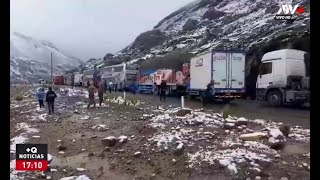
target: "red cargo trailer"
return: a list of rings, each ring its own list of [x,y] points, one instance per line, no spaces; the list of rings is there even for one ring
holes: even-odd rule
[[[53,84],[56,85],[64,85],[64,76],[60,75],[61,76],[54,76],[53,79]]]

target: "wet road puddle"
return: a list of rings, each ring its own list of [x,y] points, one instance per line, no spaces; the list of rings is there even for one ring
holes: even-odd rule
[[[73,169],[81,168],[85,169],[84,173],[85,172],[89,171],[91,176],[95,176],[94,177],[93,179],[104,179],[108,176],[108,179],[121,180],[130,179],[129,176],[122,174],[120,175],[110,171],[109,169],[110,167],[108,160],[94,157],[90,157],[85,153],[81,153],[77,155],[61,158],[54,156],[52,161],[50,164],[51,167],[60,167],[62,168],[67,166],[68,167],[75,168]]]
[[[71,156],[63,158],[53,157],[53,159],[51,163],[50,162],[50,166],[56,166],[61,167],[68,166],[74,168],[84,168],[90,170],[96,170],[102,167],[104,168],[102,169],[108,169],[109,167],[108,161],[105,159],[101,159],[92,157],[88,157],[88,155],[84,153],[82,153],[75,156]]]

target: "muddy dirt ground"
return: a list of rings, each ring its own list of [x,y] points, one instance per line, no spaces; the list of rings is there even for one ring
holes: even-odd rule
[[[25,98],[19,102],[11,101],[10,135],[12,146],[16,143],[43,143],[48,144],[48,151],[53,157],[50,167],[42,176],[37,172],[17,172],[12,169],[12,180],[22,176],[26,179],[60,179],[64,177],[71,177],[75,179],[123,180],[140,179],[190,179],[194,180],[215,179],[293,179],[299,180],[310,179],[310,146],[308,134],[297,134],[287,139],[285,148],[276,152],[277,156],[268,153],[250,162],[240,162],[235,173],[232,165],[226,167],[221,165],[219,159],[215,159],[213,163],[207,163],[211,160],[204,161],[208,156],[199,156],[201,152],[227,150],[242,150],[243,144],[226,146],[222,144],[233,140],[238,142],[238,137],[249,129],[256,131],[265,128],[255,123],[248,123],[245,129],[237,128],[230,133],[223,128],[204,125],[187,125],[175,122],[166,123],[153,121],[152,118],[166,114],[165,110],[179,106],[179,100],[170,97],[166,102],[160,102],[158,97],[147,95],[135,95],[142,102],[136,106],[113,103],[106,101],[103,107],[86,109],[87,98],[76,93],[71,94],[64,90],[58,92],[58,97],[56,103],[56,112],[53,116],[46,115],[46,109],[39,109],[36,101],[32,96]],[[250,119],[259,119],[270,120],[277,123],[281,122],[292,127],[299,125],[301,129],[310,127],[309,111],[305,109],[275,108],[259,105],[255,102],[238,101],[230,104],[230,115]],[[151,139],[166,133],[184,133],[184,129],[190,131],[187,135],[178,141],[173,140],[164,146],[157,146]],[[227,106],[219,104],[206,106],[201,112],[209,114],[221,112]],[[127,136],[127,140],[123,142],[118,142],[113,146],[107,145],[101,140],[109,136],[117,138],[121,136]],[[186,100],[186,106],[192,109],[203,108],[199,102]],[[176,146],[183,143],[184,147],[182,153],[177,154]],[[204,136],[198,131],[214,133],[211,137]],[[251,151],[259,155],[258,148]],[[56,147],[60,145],[65,146],[63,150]],[[273,159],[269,161],[259,161],[261,159]],[[12,164],[14,164],[14,156],[12,155]],[[190,160],[193,156],[198,160]],[[266,151],[272,151],[267,147]]]

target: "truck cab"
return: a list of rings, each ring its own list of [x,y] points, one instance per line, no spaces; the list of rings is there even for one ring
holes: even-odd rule
[[[256,84],[256,93],[258,101],[267,101],[271,105],[281,105],[286,103],[297,104],[301,105],[308,101],[309,95],[309,91],[307,86],[305,82],[307,78],[306,75],[305,56],[306,52],[298,50],[290,49],[284,49],[282,50],[274,51],[267,53],[262,57]]]

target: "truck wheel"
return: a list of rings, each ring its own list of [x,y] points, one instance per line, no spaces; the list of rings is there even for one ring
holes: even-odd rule
[[[274,106],[278,106],[282,105],[282,95],[280,91],[278,90],[270,90],[272,91],[268,92],[267,96],[267,100],[269,104],[270,105]]]

